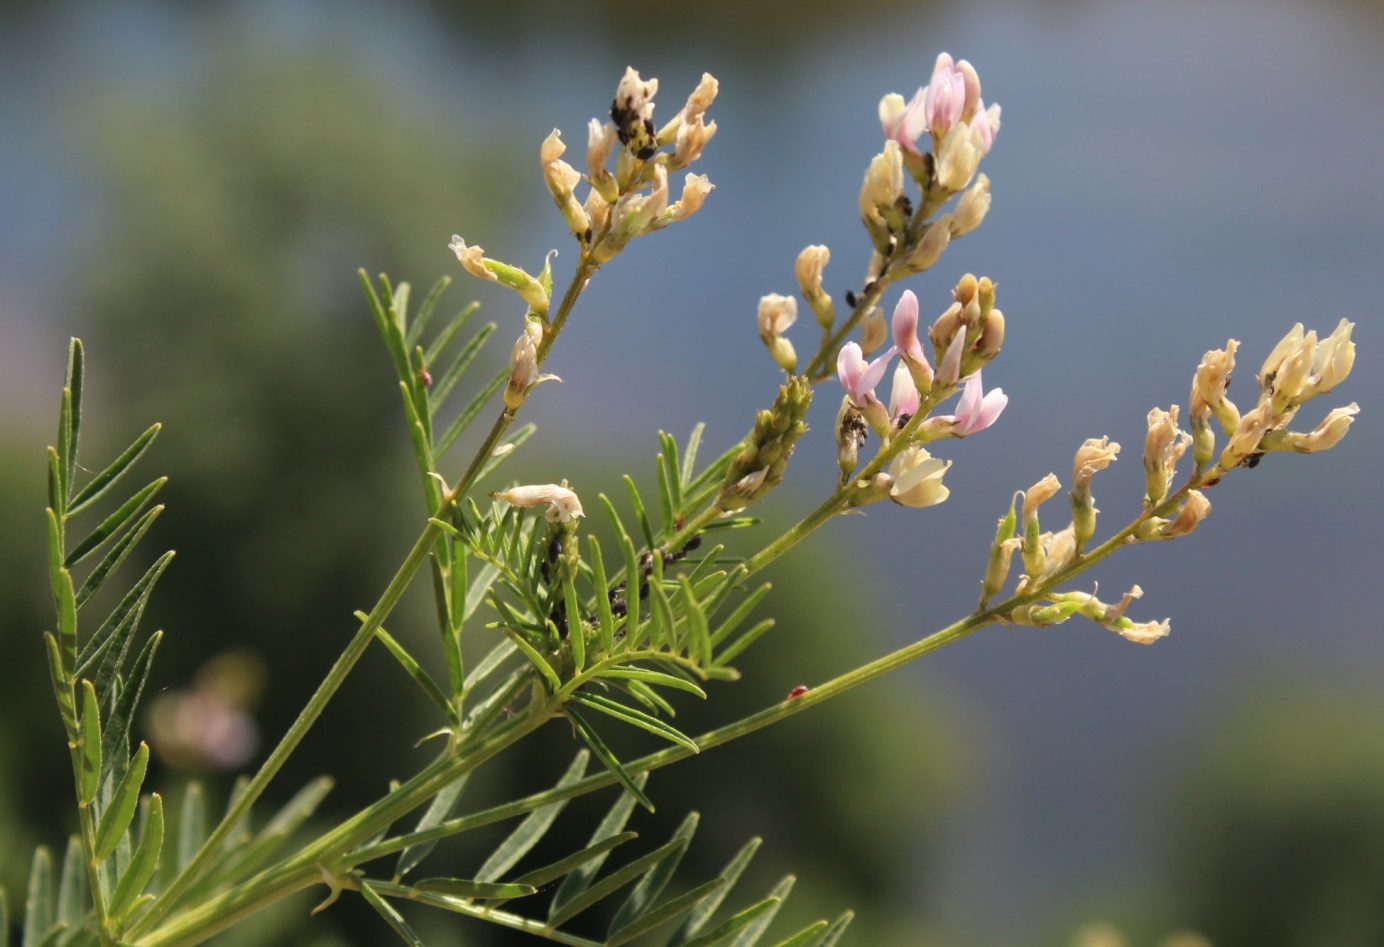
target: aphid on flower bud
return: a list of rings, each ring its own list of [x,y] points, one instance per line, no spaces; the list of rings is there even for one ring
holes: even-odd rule
[[[798,698],[808,693],[809,689],[806,685],[798,685],[790,690],[785,699],[787,702]]]
[[[853,309],[857,306],[857,298],[856,293],[852,290],[847,290],[845,293],[844,298],[847,305]]]
[[[1253,469],[1257,467],[1264,456],[1264,452],[1260,451],[1256,451],[1249,454],[1240,462],[1239,466],[1248,469]]]

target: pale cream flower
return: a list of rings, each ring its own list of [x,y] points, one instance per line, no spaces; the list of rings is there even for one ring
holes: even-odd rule
[[[888,470],[893,482],[890,492],[890,498],[901,505],[916,508],[924,508],[944,502],[949,495],[949,489],[943,484],[942,479],[951,462],[932,457],[923,447],[914,445],[906,449],[894,458]]]
[[[544,517],[550,522],[566,523],[584,514],[580,501],[576,493],[567,487],[567,481],[563,480],[559,486],[553,484],[518,486],[506,491],[490,493],[491,497],[505,500],[515,507],[530,508],[545,504],[549,505]]]

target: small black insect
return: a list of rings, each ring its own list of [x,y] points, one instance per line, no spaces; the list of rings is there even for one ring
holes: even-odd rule
[[[852,290],[847,290],[845,293],[844,298],[847,305],[853,309],[857,306],[857,298],[856,293]]]

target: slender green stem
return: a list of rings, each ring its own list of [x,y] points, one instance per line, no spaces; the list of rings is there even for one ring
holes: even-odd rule
[[[320,715],[406,589],[442,532],[436,524],[429,523],[372,611],[354,635],[296,721],[201,848],[130,932],[133,937],[148,931],[171,910],[198,874],[204,869]],[[502,410],[459,481],[443,499],[438,509],[438,516],[472,489],[518,410],[507,407]],[[538,363],[542,364],[596,266],[584,260],[578,266],[547,333],[538,347]],[[425,796],[414,801],[411,795],[405,812],[427,800]],[[348,829],[350,821],[339,828]]]
[[[1142,523],[1175,507],[1191,489],[1201,488],[1210,477],[1199,473],[1155,508],[1144,512],[1107,540],[1029,590],[973,614],[929,636],[810,689],[801,696],[772,705],[755,714],[696,737],[694,741],[702,751],[735,740],[830,699],[968,635],[998,620],[1015,608],[1042,598],[1050,591],[1103,560],[1129,541]],[[548,804],[584,795],[616,783],[614,775],[602,773],[560,788],[551,789],[477,813],[444,822],[434,828],[393,838],[350,854],[350,865],[363,863],[417,845],[525,814]],[[693,755],[690,749],[674,746],[623,764],[631,776],[656,769]]]
[[[99,939],[102,947],[115,947],[116,941],[110,929],[105,896],[101,885],[100,864],[95,855],[95,828],[91,804],[79,804],[78,810],[81,844],[86,867]],[[80,782],[81,774],[80,748],[69,743],[75,778]]]

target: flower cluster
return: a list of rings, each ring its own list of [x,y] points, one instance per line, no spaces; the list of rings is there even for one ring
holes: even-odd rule
[[[953,303],[927,332],[938,366],[935,372],[918,336],[919,308],[915,293],[906,290],[896,305],[891,322],[892,346],[868,363],[861,345],[850,341],[843,346],[837,358],[838,377],[846,393],[837,424],[838,454],[843,479],[855,469],[858,451],[868,427],[886,441],[904,434],[910,442],[890,461],[887,496],[901,505],[919,507],[940,503],[949,495],[940,480],[947,466],[929,454],[920,444],[942,437],[962,437],[989,428],[1008,404],[1001,388],[984,393],[980,367],[998,354],[1003,335],[1003,316],[994,306],[994,286],[989,279],[966,275],[956,287]],[[929,409],[951,394],[960,381],[965,385],[955,414],[916,419],[926,400]],[[900,357],[893,376],[890,400],[887,409],[874,392],[895,356]]]

